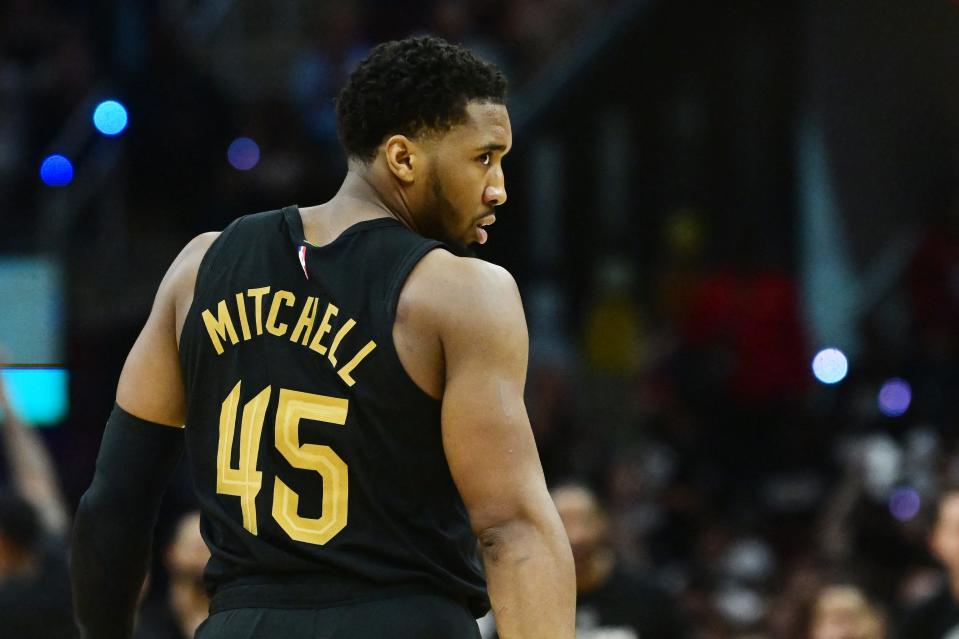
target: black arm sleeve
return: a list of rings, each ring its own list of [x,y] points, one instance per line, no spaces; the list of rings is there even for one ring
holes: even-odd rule
[[[128,639],[132,633],[136,605],[147,569],[152,538],[161,499],[185,443],[182,429],[151,423],[129,414],[117,405],[112,412],[103,435],[92,484],[81,499],[75,518],[72,541],[71,580],[77,621],[84,639]]]

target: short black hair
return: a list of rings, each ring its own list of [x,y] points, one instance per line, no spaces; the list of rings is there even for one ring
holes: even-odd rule
[[[399,134],[413,137],[425,130],[444,131],[466,120],[466,104],[471,101],[486,101],[501,104],[506,103],[506,78],[495,66],[478,58],[467,49],[434,36],[420,36],[380,44],[357,66],[336,100],[337,125],[339,138],[348,156],[368,162],[375,156],[376,150],[388,135]]]
[[[39,518],[33,506],[20,495],[5,487],[0,490],[0,535],[9,543],[19,549],[28,550],[33,547],[41,533]]]

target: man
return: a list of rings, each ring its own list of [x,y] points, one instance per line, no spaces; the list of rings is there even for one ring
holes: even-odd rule
[[[62,540],[51,539],[44,534],[40,518],[31,503],[17,493],[0,488],[0,618],[2,622],[1,635],[25,639],[55,637],[70,638],[77,635],[73,620],[67,574],[66,555]]]
[[[183,637],[193,637],[198,627],[207,618],[209,601],[202,582],[203,570],[211,555],[200,534],[200,517],[198,513],[188,513],[180,521],[173,539],[165,555],[165,563],[169,576],[169,590],[170,608]]]
[[[608,540],[609,526],[608,517],[593,492],[583,484],[569,483],[555,488],[551,493],[571,543],[575,563],[577,596],[576,617],[578,639],[678,639],[688,636],[688,630],[673,602],[665,593],[645,579],[619,565]]]
[[[200,515],[196,512],[189,512],[180,519],[173,538],[164,555],[164,564],[169,575],[169,595],[164,600],[143,605],[136,623],[135,639],[185,639],[194,637],[197,628],[208,616],[209,601],[203,582],[203,571],[210,557],[210,553],[203,540],[200,531]]]
[[[959,486],[951,486],[942,491],[938,504],[934,511],[935,518],[929,539],[929,548],[932,553],[943,565],[946,571],[946,579],[938,592],[907,612],[900,625],[896,636],[902,639],[959,639],[959,565]]]
[[[501,162],[512,142],[502,74],[463,49],[429,36],[381,44],[358,66],[337,100],[338,131],[349,158],[349,171],[336,197],[319,207],[286,209],[239,218],[221,234],[203,234],[188,244],[162,281],[153,310],[120,375],[116,406],[107,425],[93,482],[78,510],[74,539],[73,579],[79,623],[89,637],[128,637],[159,497],[185,438],[202,515],[202,532],[212,555],[205,574],[211,596],[211,613],[197,637],[455,638],[479,636],[475,621],[489,606],[477,555],[477,536],[490,599],[503,638],[573,638],[574,578],[569,546],[545,485],[522,398],[529,343],[517,287],[506,271],[479,260],[460,256],[472,242],[485,243],[495,208],[507,200]]]
[[[833,585],[825,588],[818,593],[812,607],[810,624],[809,639],[879,639],[883,636],[882,625],[878,614],[865,596],[858,588],[848,585]]]
[[[65,538],[68,526],[68,513],[60,487],[55,465],[40,434],[21,420],[8,394],[0,368],[0,444],[4,450],[8,479],[13,490],[27,501],[36,513],[43,533],[48,537]],[[0,359],[6,351],[0,344]]]
[[[20,420],[9,398],[0,374],[0,444],[5,452],[8,484],[0,486],[0,619],[2,623],[0,634],[24,639],[54,637],[70,638],[76,635],[67,577],[66,552],[64,541],[67,517],[53,462],[40,436]]]

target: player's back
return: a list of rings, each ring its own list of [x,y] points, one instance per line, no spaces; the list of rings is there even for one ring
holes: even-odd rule
[[[468,517],[446,466],[440,427],[440,403],[423,392],[406,374],[393,346],[392,329],[398,298],[407,276],[420,259],[440,243],[421,238],[390,217],[360,222],[323,247],[307,245],[297,207],[239,218],[212,243],[199,268],[193,301],[181,333],[180,352],[188,398],[187,449],[203,514],[202,530],[212,554],[205,578],[214,591],[212,610],[257,606],[312,607],[412,592],[437,592],[467,602],[477,615],[488,606]]]

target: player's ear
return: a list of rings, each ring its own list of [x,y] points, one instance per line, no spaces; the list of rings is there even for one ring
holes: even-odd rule
[[[419,150],[414,142],[405,136],[401,135],[392,135],[385,143],[385,156],[387,165],[394,176],[405,184],[413,184],[415,176],[415,171],[418,166],[419,160],[418,156]]]

